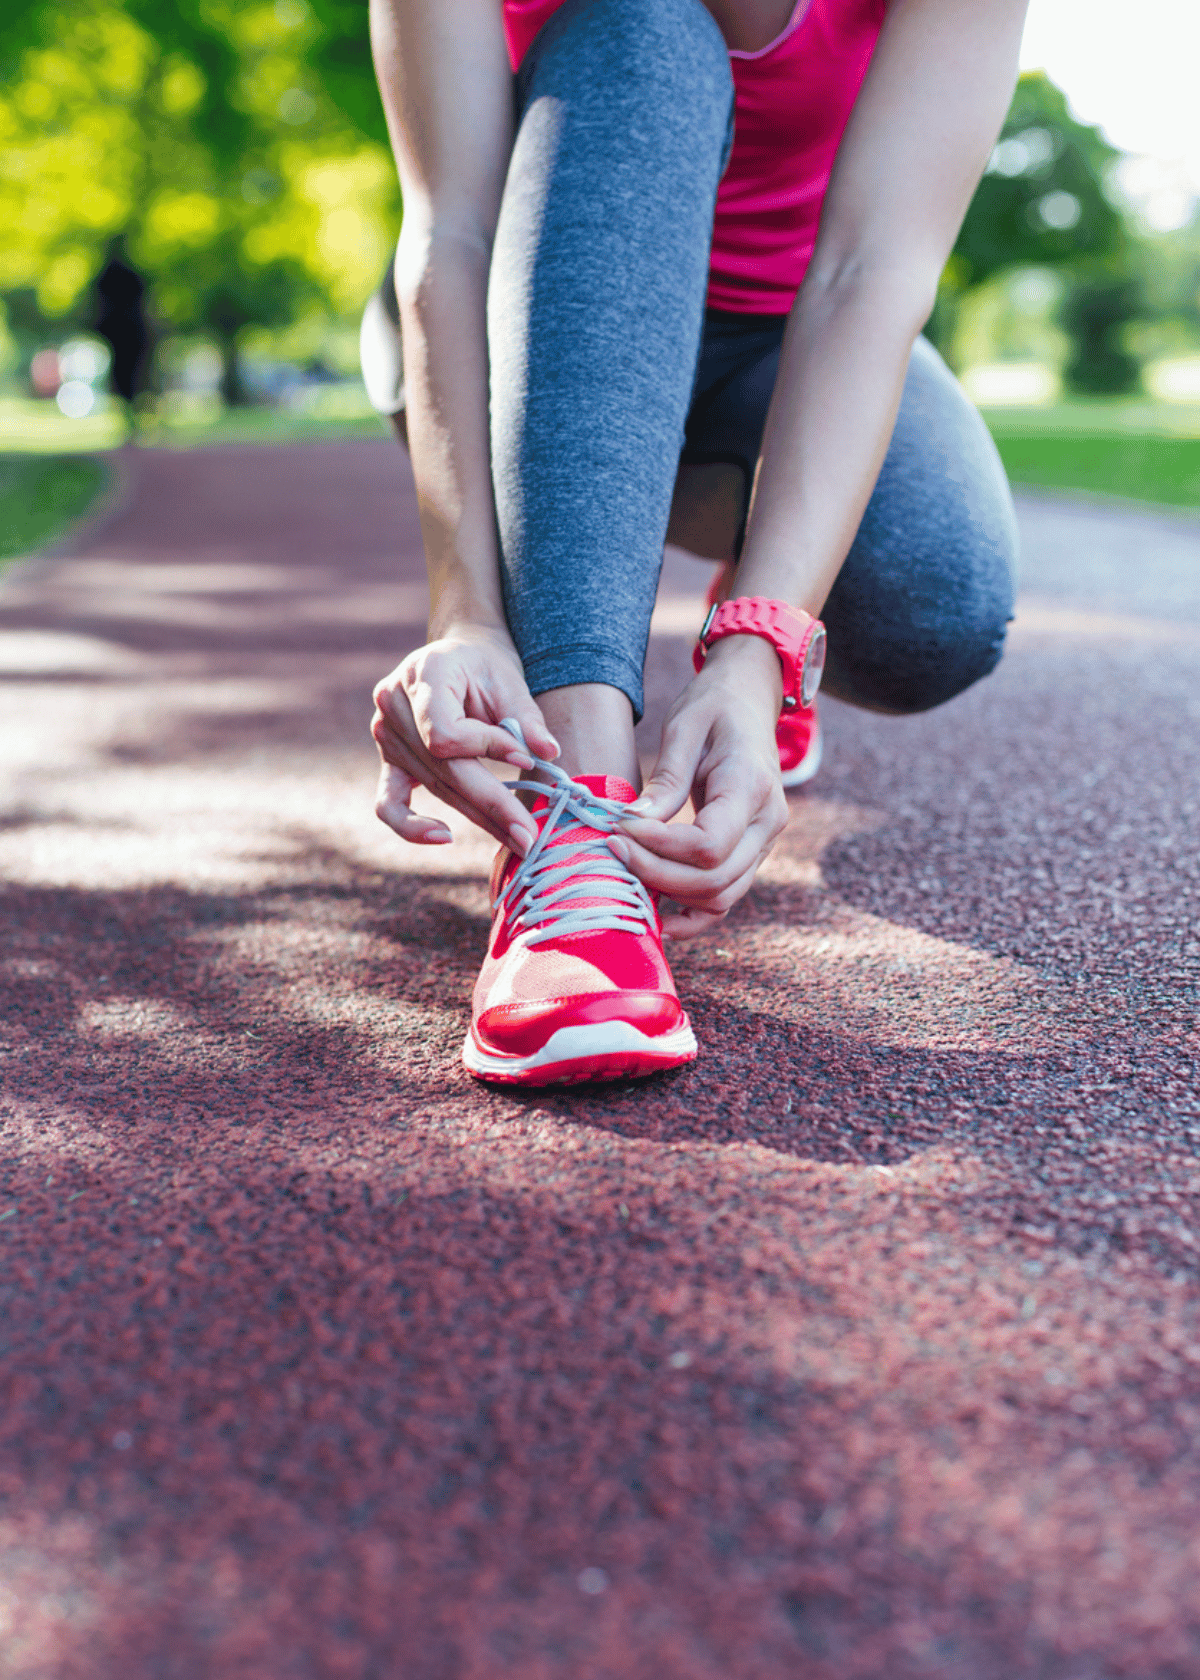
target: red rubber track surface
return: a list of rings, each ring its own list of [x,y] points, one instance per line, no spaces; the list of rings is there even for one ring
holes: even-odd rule
[[[58,560],[11,575],[0,597],[5,1144],[0,1219],[0,1671],[6,1680],[325,1680],[778,1680],[1110,1680],[1200,1676],[1200,1383],[1197,837],[1200,833],[1200,527],[1182,518],[1026,501],[1026,592],[1000,673],[937,714],[894,721],[826,705],[827,756],[753,894],[718,936],[673,958],[702,1049],[692,1067],[650,1082],[525,1093],[480,1087],[458,1065],[470,987],[485,942],[487,842],[407,850],[373,819],[369,687],[420,636],[424,594],[408,469],[385,442],[140,455],[126,508]],[[672,554],[654,644],[650,733],[683,676],[710,569]]]

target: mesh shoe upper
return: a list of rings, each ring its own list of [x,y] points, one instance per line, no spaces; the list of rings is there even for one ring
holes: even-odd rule
[[[536,783],[518,783],[542,793],[532,810],[539,829],[538,841],[524,861],[503,847],[497,856],[491,882],[494,916],[489,949],[475,989],[473,1015],[475,1035],[483,1045],[513,1055],[528,1055],[540,1048],[559,1027],[625,1019],[652,1037],[678,1028],[685,1020],[661,946],[661,925],[653,898],[604,843],[619,820],[614,808],[635,798],[634,789],[618,777],[591,776],[563,782],[548,795]]]

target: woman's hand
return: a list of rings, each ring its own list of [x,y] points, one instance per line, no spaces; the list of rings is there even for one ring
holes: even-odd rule
[[[658,760],[643,794],[609,845],[647,886],[678,903],[680,912],[664,919],[664,932],[680,938],[714,929],[749,888],[761,864],[787,822],[788,810],[781,784],[775,730],[781,701],[782,675],[776,651],[761,638],[746,635],[725,638],[710,649],[703,668],[670,711]],[[666,820],[682,808],[690,793],[696,807],[695,823],[670,825]]]
[[[411,653],[375,687],[372,732],[383,760],[376,800],[376,815],[405,840],[420,844],[444,844],[453,837],[444,822],[412,812],[410,799],[416,786],[421,784],[523,857],[537,835],[528,811],[480,761],[485,757],[508,763],[519,770],[531,768],[531,761],[500,723],[501,718],[516,717],[533,752],[553,760],[560,752],[526,686],[519,658],[507,633],[484,625],[456,625],[440,638]]]

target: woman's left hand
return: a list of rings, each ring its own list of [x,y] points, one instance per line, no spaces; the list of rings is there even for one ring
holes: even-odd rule
[[[761,864],[788,820],[788,808],[781,784],[775,729],[780,707],[782,680],[778,658],[768,641],[747,635],[726,638],[711,648],[702,669],[672,708],[666,723],[658,761],[642,795],[609,846],[646,885],[680,905],[679,913],[664,918],[664,932],[675,937],[693,936],[715,928],[750,887]],[[670,824],[667,820],[681,809],[690,794],[697,810],[694,824]]]

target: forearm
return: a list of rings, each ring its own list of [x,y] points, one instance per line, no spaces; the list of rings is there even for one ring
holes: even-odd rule
[[[922,272],[901,267],[853,273],[824,283],[817,277],[801,291],[787,329],[767,425],[736,588],[740,594],[770,596],[819,614],[856,533],[890,441],[911,350],[932,300],[932,284]]]
[[[1014,81],[1026,0],[891,0],[865,82],[843,136],[824,204],[817,248],[788,325],[737,584],[740,593],[772,595],[818,613],[850,548],[890,442],[912,345],[934,302],[937,280],[1000,128]]]
[[[488,443],[488,371],[485,307],[490,251],[512,138],[511,76],[499,7],[491,0],[370,0],[372,50],[403,193],[405,210],[396,267],[405,363],[407,437],[412,458],[431,592],[430,637],[436,639],[458,624],[485,625],[504,633]]]
[[[397,258],[397,279],[405,357],[406,421],[430,586],[429,639],[435,640],[463,622],[504,629],[489,457],[487,401],[488,386],[485,305],[489,253],[480,239],[451,230],[415,226],[404,229]]]

